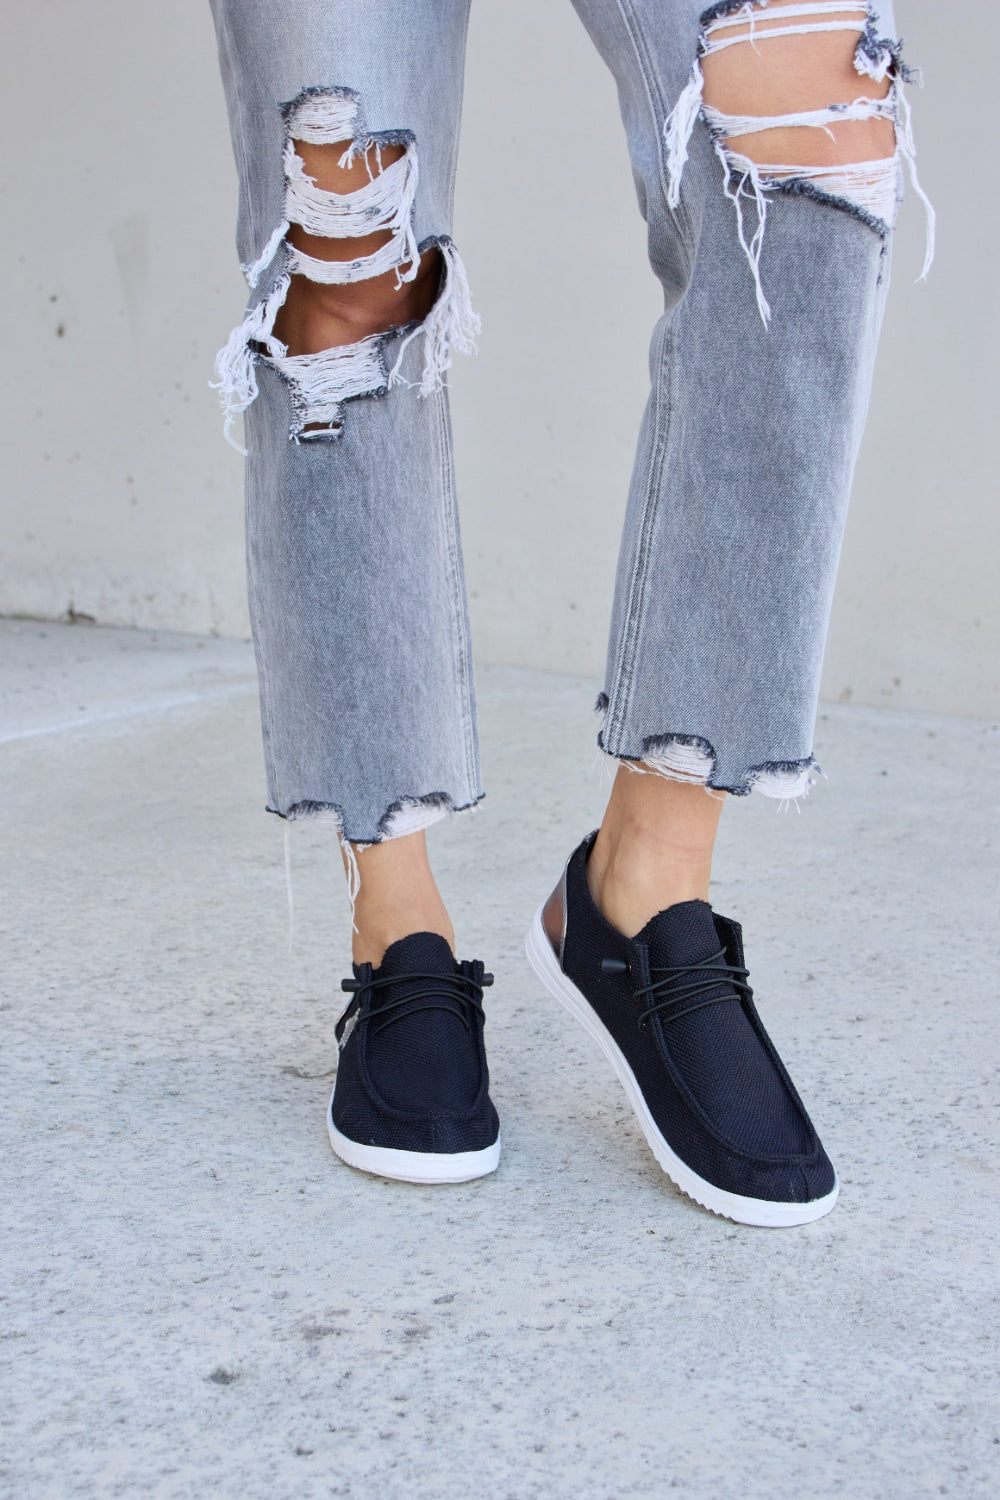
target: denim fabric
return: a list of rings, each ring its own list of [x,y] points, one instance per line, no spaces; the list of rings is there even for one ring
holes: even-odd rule
[[[253,286],[246,320],[219,359],[224,396],[234,414],[246,409],[248,561],[271,809],[288,818],[329,813],[349,839],[366,842],[410,830],[480,798],[472,667],[443,373],[449,344],[468,344],[474,325],[450,231],[468,0],[212,0],[241,188],[237,247]],[[755,266],[746,242],[764,206],[721,156],[719,133],[705,115],[692,120],[680,179],[668,125],[711,26],[740,8],[729,0],[705,10],[702,0],[574,0],[575,8],[615,77],[652,268],[664,290],[664,312],[651,337],[651,392],[638,443],[617,576],[599,742],[611,754],[731,791],[796,795],[808,786],[821,661],[853,467],[863,426],[887,280],[891,218],[803,175],[768,185],[764,240]],[[407,141],[420,167],[408,228],[419,246],[441,246],[449,275],[427,329],[396,330],[372,342],[349,380],[333,384],[333,420],[319,431],[269,329],[289,270],[283,148],[304,105],[344,106],[355,123],[342,139]],[[902,79],[890,11],[869,5],[860,49]],[[735,195],[748,228],[741,240]]]

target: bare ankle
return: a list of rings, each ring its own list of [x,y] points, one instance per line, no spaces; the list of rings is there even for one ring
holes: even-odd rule
[[[438,934],[446,940],[454,953],[455,949],[454,931],[443,905],[437,913],[414,906],[406,910],[395,908],[390,911],[382,910],[369,914],[355,910],[355,929],[352,940],[352,957],[355,964],[371,963],[374,968],[379,966],[387,949],[394,943],[417,932],[429,932]]]
[[[627,936],[634,936],[658,912],[685,900],[708,900],[713,848],[722,802],[704,787],[668,781],[654,773],[641,773],[620,769],[586,870],[591,897],[608,921]]]
[[[423,831],[370,846],[351,846],[350,857],[345,853],[345,866],[350,880],[352,858],[357,872],[353,912],[354,930],[352,944],[354,962],[379,965],[386,950],[393,943],[415,932],[428,931],[444,937],[454,952],[454,930],[431,870]]]
[[[668,907],[687,900],[708,900],[711,869],[711,856],[699,858],[663,845],[653,858],[641,858],[624,845],[606,855],[595,846],[587,867],[588,888],[597,907],[611,924],[628,936],[635,936],[652,917]]]

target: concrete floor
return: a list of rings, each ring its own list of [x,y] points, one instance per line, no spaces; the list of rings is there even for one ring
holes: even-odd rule
[[[497,1176],[469,1187],[422,1190],[365,1178],[333,1159],[323,1129],[348,936],[338,859],[327,831],[294,829],[295,942],[289,953],[281,827],[264,813],[251,655],[243,643],[2,621],[1,757],[8,807],[0,925],[3,932],[3,1451],[0,1487],[10,1497],[177,1496],[622,1500],[678,1492],[707,1500],[996,1496],[1000,1489],[995,1273],[997,1232],[994,798],[1000,736],[986,723],[842,707],[823,711],[817,749],[831,776],[796,814],[754,797],[725,816],[716,906],[743,919],[760,1006],[842,1174],[841,1206],[820,1224],[786,1232],[740,1228],[697,1209],[661,1176],[605,1063],[531,976],[520,949],[527,918],[603,802],[588,681],[495,670],[480,676],[488,798],[479,814],[437,827],[431,839],[465,952],[495,969],[487,1034],[506,1151]]]

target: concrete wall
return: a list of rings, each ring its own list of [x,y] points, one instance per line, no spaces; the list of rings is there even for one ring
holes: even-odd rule
[[[56,616],[71,608],[110,623],[239,634],[246,629],[241,547],[242,462],[221,440],[214,396],[206,388],[213,354],[239,316],[244,292],[230,241],[236,188],[205,0],[144,9],[118,0],[8,0],[0,59],[8,147],[1,178],[8,229],[2,244],[7,340],[0,612]],[[453,386],[467,559],[478,654],[485,661],[600,674],[618,531],[646,380],[646,345],[659,300],[645,256],[612,85],[568,4],[478,0],[473,9],[457,232],[485,327],[478,361],[456,363]],[[996,236],[995,196],[983,178],[981,150],[1000,30],[997,10],[965,1],[900,0],[898,12],[910,59],[924,63],[929,89],[915,99],[922,174],[940,212],[939,253],[929,286],[913,286],[922,253],[922,219],[913,201],[903,211],[893,290],[837,599],[825,677],[828,696],[980,715],[1000,710],[989,654],[1000,634],[991,551],[998,533],[991,424],[998,331],[990,268]]]

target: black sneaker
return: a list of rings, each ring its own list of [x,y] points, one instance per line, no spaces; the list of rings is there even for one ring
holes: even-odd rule
[[[483,989],[494,981],[479,961],[456,962],[444,937],[422,931],[395,942],[386,950],[380,966],[354,965],[354,977],[341,986],[354,995],[335,1028],[340,1050],[336,1080],[328,1114],[329,1137],[335,1153],[349,1165],[385,1177],[416,1183],[458,1183],[490,1174],[499,1166],[498,1116],[488,1094],[488,1072],[483,1039]]]
[[[832,1210],[838,1195],[838,1180],[787,1073],[756,1012],[747,978],[739,924],[715,914],[706,901],[685,901],[660,912],[631,940],[606,921],[592,900],[586,880],[586,862],[596,834],[590,834],[572,855],[559,885],[536,915],[527,937],[526,954],[539,977],[597,1041],[613,1065],[659,1164],[681,1189],[709,1210],[741,1223],[779,1227],[811,1222]]]

